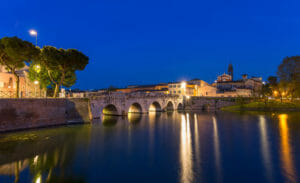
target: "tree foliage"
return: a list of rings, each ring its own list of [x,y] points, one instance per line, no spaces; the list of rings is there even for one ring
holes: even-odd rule
[[[278,69],[277,74],[280,80],[279,86],[282,91],[286,96],[290,96],[292,100],[295,97],[300,97],[300,56],[293,56],[291,57],[286,57],[279,66]]]
[[[81,52],[75,49],[58,49],[54,47],[50,46],[45,46],[41,51],[39,60],[39,64],[44,68],[48,78],[51,83],[55,88],[53,97],[57,97],[60,85],[61,86],[69,87],[76,83],[76,72],[84,69],[88,63],[89,58]]]
[[[16,78],[16,93],[15,95],[18,99],[19,95],[19,76],[17,72],[16,73],[17,70],[22,68],[25,66],[25,62],[29,62],[37,58],[39,54],[40,50],[33,45],[32,43],[25,41],[22,40],[16,37],[5,37],[0,40],[0,63],[5,66],[7,70],[13,74]]]

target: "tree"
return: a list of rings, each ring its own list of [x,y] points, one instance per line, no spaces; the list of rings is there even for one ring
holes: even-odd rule
[[[294,97],[297,96],[299,97],[300,85],[300,56],[293,56],[291,57],[286,57],[279,66],[278,69],[277,74],[280,80],[280,85],[286,87],[283,89],[289,93],[284,94],[286,95],[290,95],[292,101]]]
[[[264,100],[265,104],[267,103],[268,99],[268,97],[272,95],[272,91],[270,87],[270,84],[268,83],[266,84],[264,84],[261,89],[260,91],[261,95]]]
[[[51,85],[52,84],[49,78],[46,68],[40,65],[40,63],[36,61],[34,61],[30,64],[29,71],[29,79],[32,81],[38,81],[39,83],[40,88],[47,89],[47,87]]]
[[[60,86],[70,87],[71,86],[76,83],[76,74],[75,72],[79,70],[83,70],[88,63],[89,59],[89,58],[79,51],[74,49],[58,49],[54,47],[50,46],[44,46],[41,52],[40,61],[41,66],[46,68],[47,73],[49,78],[51,82],[54,86],[55,87],[53,97],[57,97],[57,96]]]
[[[269,84],[272,86],[276,86],[277,84],[277,77],[275,76],[269,76],[268,79]]]
[[[33,45],[32,43],[25,41],[22,40],[16,37],[5,37],[0,40],[0,63],[5,66],[7,70],[13,74],[16,78],[16,90],[15,97],[19,99],[19,86],[20,78],[17,72],[17,70],[22,68],[25,66],[25,62],[29,62],[33,59],[36,59],[39,54],[40,50]]]

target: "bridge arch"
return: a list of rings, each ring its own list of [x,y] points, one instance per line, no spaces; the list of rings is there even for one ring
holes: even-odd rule
[[[167,104],[166,109],[165,107],[165,111],[174,111],[174,105],[172,101],[169,101]]]
[[[149,112],[161,112],[162,110],[162,108],[159,102],[155,101],[151,104],[150,105],[148,109]]]
[[[184,104],[180,103],[177,105],[177,110],[180,111],[184,110],[183,109],[183,105]]]
[[[102,114],[107,115],[119,115],[119,112],[116,106],[112,104],[109,104],[105,106],[102,110]]]
[[[136,103],[132,103],[129,108],[128,111],[128,113],[143,113],[143,109],[141,105],[139,103],[135,102]]]

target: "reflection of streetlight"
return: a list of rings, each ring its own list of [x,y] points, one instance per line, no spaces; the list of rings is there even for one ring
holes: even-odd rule
[[[29,33],[31,36],[35,36],[36,38],[36,47],[37,45],[37,31],[32,29],[32,30],[29,31]]]

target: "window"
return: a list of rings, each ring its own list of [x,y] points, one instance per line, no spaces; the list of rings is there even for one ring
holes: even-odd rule
[[[208,95],[208,92],[206,92],[206,95]]]
[[[178,93],[181,93],[181,91],[178,91]]]
[[[0,88],[3,88],[4,86],[4,82],[1,81],[0,84]]]
[[[9,84],[7,85],[12,86],[13,84],[13,78],[11,76],[9,79]]]
[[[176,94],[176,91],[174,91],[174,94]]]

